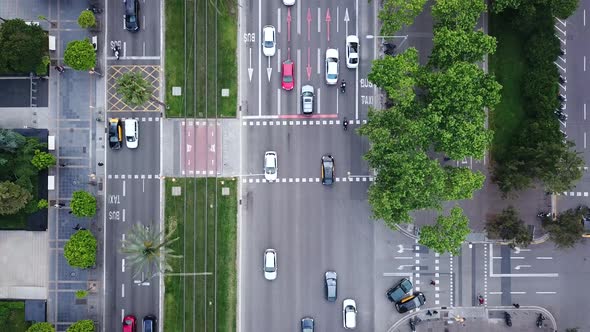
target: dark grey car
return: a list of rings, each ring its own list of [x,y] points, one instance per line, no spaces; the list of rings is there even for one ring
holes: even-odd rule
[[[124,0],[125,8],[125,26],[126,30],[131,31],[139,31],[138,13],[139,9],[139,4],[138,0]]]
[[[395,285],[388,290],[386,294],[388,299],[392,302],[396,303],[400,301],[405,297],[407,293],[409,293],[413,286],[410,280],[406,278],[404,278],[401,280]]]
[[[314,330],[314,322],[313,318],[309,317],[304,317],[301,321],[301,331],[304,332],[313,332]]]
[[[335,302],[337,298],[337,273],[333,271],[327,271],[325,274],[326,297],[329,302]]]

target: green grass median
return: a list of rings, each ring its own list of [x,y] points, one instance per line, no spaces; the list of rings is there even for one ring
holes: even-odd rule
[[[230,0],[205,1],[185,0],[168,0],[165,5],[166,25],[165,41],[166,45],[165,56],[166,102],[169,107],[166,113],[168,117],[208,118],[223,117],[235,117],[237,101],[237,2]],[[172,87],[182,87],[182,96],[172,96]],[[229,89],[229,96],[221,97],[221,89]]]
[[[176,178],[174,182],[170,177],[166,182],[165,217],[168,225],[171,219],[179,223],[175,234],[181,238],[172,244],[175,253],[184,257],[172,260],[173,274],[165,277],[164,331],[211,331],[230,332],[236,330],[237,273],[236,268],[237,214],[237,179],[191,178]],[[180,187],[181,192],[180,196],[172,196],[172,187]],[[222,195],[224,188],[229,191],[229,195]]]

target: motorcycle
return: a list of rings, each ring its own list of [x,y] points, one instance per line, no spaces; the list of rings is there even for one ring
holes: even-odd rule
[[[543,322],[545,319],[545,317],[540,313],[536,321],[536,325],[538,328],[542,328],[543,324]]]
[[[506,325],[511,327],[512,325],[511,316],[508,312],[504,312],[504,317]]]
[[[343,121],[343,128],[346,132],[348,125],[348,121],[346,117],[345,117]]]
[[[558,119],[562,121],[566,121],[568,117],[566,113],[565,113],[561,110],[555,110],[554,113],[558,118]]]
[[[546,212],[542,211],[537,214],[537,215],[538,218],[543,219],[548,218],[552,215],[551,214],[550,212]]]
[[[103,12],[103,10],[92,5],[93,6],[89,6],[91,7],[87,8],[87,10],[91,11],[95,14],[99,14]]]
[[[346,88],[346,82],[343,80],[340,85],[340,89],[341,93],[344,93]]]
[[[382,46],[383,51],[386,55],[390,55],[391,56],[395,55],[395,51],[396,45],[391,43],[383,43]]]
[[[120,58],[120,50],[119,46],[116,46],[112,49],[114,50],[114,54],[117,60],[121,59]]]

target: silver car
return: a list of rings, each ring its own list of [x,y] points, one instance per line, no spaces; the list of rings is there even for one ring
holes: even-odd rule
[[[313,113],[314,95],[314,90],[313,86],[309,85],[304,85],[301,89],[301,93],[302,103],[301,101],[303,115],[304,114],[309,114]]]
[[[275,280],[277,276],[277,261],[276,250],[274,249],[266,249],[264,255],[264,263],[263,267],[264,275],[265,279],[270,280]]]

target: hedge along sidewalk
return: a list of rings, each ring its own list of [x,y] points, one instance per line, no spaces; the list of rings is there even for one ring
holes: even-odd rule
[[[179,178],[174,180],[167,178],[165,186],[165,218],[167,226],[174,217],[178,224],[175,236],[180,236],[179,240],[171,245],[176,254],[184,255],[181,259],[172,260],[173,273],[194,273],[211,272],[207,275],[170,275],[165,278],[164,331],[188,331],[194,329],[201,331],[236,331],[237,272],[236,268],[237,238],[237,179],[191,178]],[[179,196],[172,196],[172,187],[180,187],[181,192]],[[228,195],[221,194],[225,187],[229,191]]]
[[[237,2],[230,0],[217,0],[217,9],[208,1],[197,1],[195,13],[195,0],[166,2],[165,15],[166,15],[165,50],[166,103],[170,108],[166,111],[167,117],[196,117],[200,118],[229,117],[235,117],[237,104],[237,62],[236,58],[237,42]],[[181,87],[182,96],[172,96],[172,87]],[[221,97],[222,89],[229,89],[229,96]]]

